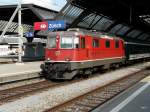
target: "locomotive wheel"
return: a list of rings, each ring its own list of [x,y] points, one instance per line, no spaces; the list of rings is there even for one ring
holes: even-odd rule
[[[83,74],[83,76],[82,74],[83,78],[88,78],[91,74],[92,76],[92,69],[90,68],[91,69],[86,69]]]
[[[120,64],[119,66],[119,63],[115,63],[113,64],[112,64],[110,68],[114,70],[118,68],[119,68]]]

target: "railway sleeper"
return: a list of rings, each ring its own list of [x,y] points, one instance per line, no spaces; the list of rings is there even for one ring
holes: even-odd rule
[[[84,107],[88,107],[91,108],[95,107],[95,105],[92,101],[92,103],[88,102],[89,103],[85,102],[79,101],[74,104]]]
[[[65,110],[62,111],[64,112],[79,112],[79,109],[74,107],[69,107]],[[62,110],[58,111],[58,112],[62,112],[60,111]]]
[[[83,101],[81,102],[90,103],[92,101],[96,101],[98,99],[94,99],[86,98],[81,100]]]
[[[94,99],[89,98],[91,99],[87,98],[86,101],[87,99],[86,103],[88,103],[88,104],[92,102],[92,104],[97,105],[103,103],[100,99],[96,99],[92,98]]]
[[[86,99],[91,100],[92,100],[100,102],[98,101],[100,101],[100,97],[91,97]]]
[[[69,112],[84,112],[82,111],[88,112],[86,111],[91,110],[91,107],[86,107],[85,109],[85,106],[77,105],[73,105],[75,106],[70,107],[69,111],[70,110]]]

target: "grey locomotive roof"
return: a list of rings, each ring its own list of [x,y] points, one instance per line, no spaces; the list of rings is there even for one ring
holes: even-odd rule
[[[73,28],[69,29],[66,31],[50,32],[48,35],[48,37],[52,36],[53,35],[57,35],[58,32],[62,35],[67,36],[77,35],[81,35],[85,36],[86,35],[94,37],[102,38],[113,39],[122,39],[118,37],[117,37],[113,35],[112,37],[112,35],[100,32],[93,31],[77,28]]]

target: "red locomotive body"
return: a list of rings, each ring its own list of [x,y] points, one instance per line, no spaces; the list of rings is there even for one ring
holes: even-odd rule
[[[46,60],[44,64],[41,67],[45,73],[46,77],[52,79],[70,79],[77,75],[78,74],[82,74],[86,75],[91,73],[96,67],[97,69],[101,67],[106,68],[110,66],[118,65],[122,63],[124,63],[125,57],[124,45],[124,41],[121,38],[109,36],[98,32],[83,31],[79,31],[79,29],[73,30],[75,29],[72,29],[68,31],[52,32],[47,36],[48,40],[46,50],[46,55],[45,53]]]

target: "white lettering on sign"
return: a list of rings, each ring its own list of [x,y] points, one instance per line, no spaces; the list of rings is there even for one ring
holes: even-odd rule
[[[52,28],[61,28],[61,24],[49,24],[49,28],[51,29]]]
[[[65,23],[64,21],[48,21],[48,28],[49,30],[56,29],[65,29],[66,24]]]

